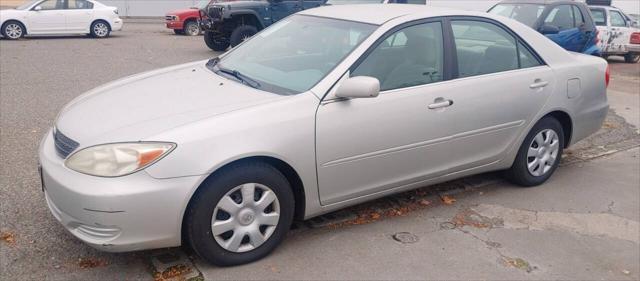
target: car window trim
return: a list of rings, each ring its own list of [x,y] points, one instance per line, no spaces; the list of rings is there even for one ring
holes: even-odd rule
[[[450,46],[454,49],[451,50],[456,50],[455,40],[451,23],[453,21],[478,21],[496,25],[515,38],[516,44],[516,54],[518,57],[518,69],[513,70],[527,69],[529,68],[521,68],[518,43],[525,47],[534,57],[538,62],[542,66],[547,64],[541,56],[524,40],[515,32],[501,22],[488,18],[476,16],[452,16],[444,18],[449,30],[449,33]],[[477,75],[464,77],[460,77],[459,74],[457,59],[457,50],[456,52],[452,52],[454,57],[453,60],[455,63],[453,66],[454,81],[456,79],[486,75],[486,74]],[[506,72],[505,70],[500,72],[493,72],[496,73]],[[511,69],[506,71],[512,71]]]

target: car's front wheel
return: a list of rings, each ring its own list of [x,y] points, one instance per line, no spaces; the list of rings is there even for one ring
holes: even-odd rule
[[[239,265],[257,260],[267,255],[275,249],[284,238],[293,220],[294,204],[294,197],[289,183],[284,175],[271,165],[261,162],[241,162],[224,168],[205,181],[193,197],[185,216],[185,230],[187,237],[187,242],[198,255],[210,263],[221,266]]]
[[[184,30],[184,34],[190,36],[195,36],[200,34],[200,28],[197,22],[195,21],[189,21],[185,23]]]
[[[226,50],[229,46],[229,42],[223,38],[221,38],[214,33],[209,31],[205,31],[204,38],[204,40],[207,46],[211,49],[215,51],[221,52]]]
[[[564,135],[563,128],[557,119],[550,117],[546,117],[537,122],[526,137],[519,150],[515,160],[512,166],[506,173],[507,178],[514,183],[523,186],[528,187],[540,185],[550,178],[559,164],[563,150],[564,144]]]
[[[93,22],[90,27],[90,35],[95,38],[105,38],[109,36],[111,31],[110,25],[107,22],[100,20]]]
[[[2,25],[2,26],[1,30],[0,30],[3,36],[8,39],[14,40],[18,39],[22,37],[26,34],[24,24],[23,26],[20,22],[14,21],[9,21]]]
[[[624,56],[624,58],[626,63],[638,63],[636,62],[640,61],[640,54],[634,53],[629,53]]]

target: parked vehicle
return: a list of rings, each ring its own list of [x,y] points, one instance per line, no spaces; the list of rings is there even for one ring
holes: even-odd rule
[[[531,28],[507,18],[481,13],[405,5],[375,5],[329,6],[302,11],[271,26],[234,49],[217,58],[165,68],[130,77],[94,89],[72,101],[59,114],[54,128],[45,135],[39,150],[44,195],[53,215],[75,236],[98,249],[115,252],[177,246],[184,242],[205,260],[218,265],[237,265],[265,257],[282,241],[294,218],[305,219],[394,193],[483,172],[505,170],[509,180],[524,187],[542,184],[556,171],[563,149],[598,131],[608,111],[606,92],[609,76],[607,62],[602,58],[566,51]]]
[[[326,0],[261,0],[257,1],[248,0],[221,3],[211,3],[202,11],[206,18],[202,20],[201,28],[205,31],[204,40],[207,46],[214,51],[225,51],[229,46],[234,47],[255,34],[259,31],[280,20],[294,13],[319,6],[324,4]]]
[[[640,30],[635,23],[618,8],[611,6],[589,6],[595,22],[599,31],[600,40],[599,47],[601,50],[601,55],[606,58],[611,55],[622,55],[627,63],[637,63],[640,59]]]
[[[328,0],[325,5],[336,5],[357,4],[411,4],[426,5],[426,0]]]
[[[18,39],[27,35],[46,35],[69,34],[88,34],[96,38],[105,38],[109,36],[111,32],[121,30],[124,22],[119,18],[117,8],[104,5],[94,0],[35,0],[24,4],[14,9],[0,10],[0,32],[3,37],[9,39]]]
[[[200,24],[201,16],[200,10],[205,8],[209,4],[210,0],[201,0],[196,6],[185,9],[172,11],[168,12],[165,16],[166,23],[166,27],[173,30],[176,34],[183,35],[195,36],[201,34]]]
[[[567,50],[577,52],[594,55],[599,55],[600,50],[597,45],[598,41],[597,30],[588,8],[585,3],[573,1],[518,0],[509,0],[498,3],[487,12],[494,14],[508,17],[519,21],[538,31]]]

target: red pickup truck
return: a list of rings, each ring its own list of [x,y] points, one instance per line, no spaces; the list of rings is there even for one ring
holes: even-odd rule
[[[176,34],[193,36],[198,35],[201,33],[199,22],[201,19],[200,10],[204,8],[209,4],[210,0],[203,0],[198,2],[196,6],[186,9],[177,10],[168,12],[165,16],[166,24],[166,28],[173,29]]]

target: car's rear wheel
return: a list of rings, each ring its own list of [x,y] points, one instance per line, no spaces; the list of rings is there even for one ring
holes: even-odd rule
[[[258,31],[256,27],[249,25],[242,25],[237,27],[236,27],[231,34],[230,39],[231,48],[232,47],[234,47],[256,34]]]
[[[527,187],[540,185],[550,178],[559,164],[563,150],[564,145],[564,134],[562,125],[554,117],[545,117],[538,122],[531,130],[526,137],[519,150],[515,160],[512,166],[506,173],[507,178],[512,182],[519,185]]]
[[[218,52],[225,51],[229,46],[229,42],[223,38],[221,38],[212,32],[208,31],[205,31],[204,38],[204,40],[207,46],[211,49]]]
[[[110,35],[111,29],[110,25],[107,22],[100,20],[93,22],[90,27],[90,33],[92,37],[97,38],[106,38]]]
[[[194,36],[199,35],[200,33],[200,28],[197,22],[192,20],[186,22],[184,27],[184,31],[183,31],[185,35]]]
[[[267,255],[275,249],[284,238],[293,220],[294,204],[294,197],[289,183],[284,175],[275,168],[265,163],[259,162],[241,162],[225,168],[205,181],[194,196],[185,216],[185,227],[188,243],[199,256],[210,263],[221,266],[239,265],[257,260]]]
[[[26,30],[24,26],[20,22],[14,21],[8,21],[2,25],[1,32],[4,37],[11,40],[15,40],[20,38],[24,36],[26,34]]]
[[[624,56],[624,58],[626,63],[638,63],[636,62],[640,61],[640,54],[633,53],[629,53]]]

